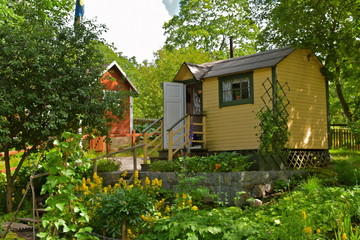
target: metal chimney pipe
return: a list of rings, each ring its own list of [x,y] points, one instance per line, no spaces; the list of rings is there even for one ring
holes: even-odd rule
[[[234,57],[233,46],[233,37],[230,37],[230,58],[233,58]]]

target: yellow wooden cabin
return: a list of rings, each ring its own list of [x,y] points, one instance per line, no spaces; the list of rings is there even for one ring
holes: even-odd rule
[[[286,108],[288,115],[287,124],[290,134],[287,146],[292,152],[288,163],[295,168],[324,165],[328,163],[329,157],[328,151],[329,147],[328,98],[328,87],[325,79],[321,72],[323,66],[316,56],[309,50],[285,47],[279,49],[262,52],[245,56],[197,65],[185,62],[180,68],[173,81],[164,84],[164,115],[163,120],[161,142],[156,145],[168,150],[169,159],[172,159],[175,152],[199,148],[212,152],[228,151],[255,152],[259,149],[259,121],[255,114],[265,105],[264,100],[274,94],[274,84],[278,83],[288,87],[286,94],[289,104]],[[145,142],[145,155],[150,151],[152,145]]]

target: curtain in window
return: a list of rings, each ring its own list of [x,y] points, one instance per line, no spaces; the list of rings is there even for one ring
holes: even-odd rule
[[[229,79],[229,81],[223,81],[223,101],[225,102],[232,101],[232,83]]]

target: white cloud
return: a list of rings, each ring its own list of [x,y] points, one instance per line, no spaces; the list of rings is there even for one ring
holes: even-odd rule
[[[126,56],[130,57],[135,56],[138,62],[141,62],[146,59],[151,61],[153,58],[153,52],[161,48],[165,40],[162,27],[165,22],[170,20],[171,18],[161,0],[87,0],[85,3],[85,18],[92,18],[97,17],[98,23],[103,23],[110,29],[102,36],[110,43],[114,43],[115,47]]]

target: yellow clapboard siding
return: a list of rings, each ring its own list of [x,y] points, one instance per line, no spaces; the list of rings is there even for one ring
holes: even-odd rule
[[[289,143],[289,148],[306,149],[328,149],[328,143],[326,90],[325,81],[319,70],[321,66],[308,50],[300,50],[296,50],[278,64],[277,71],[278,80],[283,83],[288,82],[291,90],[287,95],[290,101],[290,104],[287,109],[290,115],[288,120],[288,124],[290,132]]]
[[[261,101],[260,96],[263,92],[262,82],[267,78],[271,78],[271,68],[267,68],[263,69],[255,70],[253,75],[254,89],[254,104],[244,104],[219,108],[218,78],[213,77],[204,80],[203,85],[203,108],[204,112],[207,116],[207,148],[211,151],[230,150],[253,149],[257,149],[259,144],[256,134],[259,131],[254,127],[258,125],[258,121],[255,116],[260,107]]]
[[[291,133],[288,145],[291,148],[304,149],[328,149],[327,110],[325,81],[319,70],[321,66],[316,58],[310,56],[310,51],[302,50],[296,50],[278,64],[277,69],[278,80],[282,83],[287,82],[291,90],[287,94],[290,101],[290,105],[287,109],[290,115],[288,125]],[[263,104],[261,97],[264,93],[264,87],[261,85],[266,78],[272,79],[272,73],[271,68],[253,70],[254,92],[254,104],[246,104],[219,108],[218,77],[206,78],[203,83],[203,108],[204,112],[207,116],[207,146],[210,151],[247,149],[256,149],[259,145],[257,133],[259,129],[254,127],[259,125],[255,115]]]

